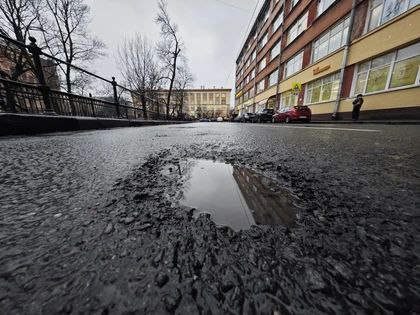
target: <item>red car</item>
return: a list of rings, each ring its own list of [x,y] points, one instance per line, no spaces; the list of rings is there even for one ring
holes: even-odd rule
[[[312,113],[311,112],[310,108],[307,106],[295,106],[291,107],[286,107],[281,109],[274,114],[272,120],[273,123],[280,122],[284,122],[289,123],[293,121],[295,121],[310,122]]]

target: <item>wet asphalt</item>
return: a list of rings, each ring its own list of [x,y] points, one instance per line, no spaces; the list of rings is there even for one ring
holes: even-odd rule
[[[147,313],[168,314],[254,314],[420,314],[420,230],[420,196],[419,143],[420,126],[374,125],[290,125],[210,123],[197,123],[178,126],[162,126],[54,134],[29,137],[0,138],[0,314],[142,314]],[[162,169],[190,158],[215,160],[250,169],[275,181],[298,196],[301,210],[293,226],[258,226],[245,231],[236,232],[228,228],[218,228],[205,214],[195,219],[194,210],[181,205],[183,178],[163,174]]]

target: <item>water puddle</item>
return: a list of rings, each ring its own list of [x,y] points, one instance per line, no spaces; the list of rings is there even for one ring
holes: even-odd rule
[[[181,204],[197,209],[197,216],[202,213],[209,213],[216,224],[229,226],[235,230],[247,229],[254,225],[291,225],[295,220],[298,208],[294,205],[297,200],[290,192],[268,178],[260,175],[249,169],[219,162],[207,160],[187,160],[165,170],[166,174],[171,173],[182,175],[185,179]]]

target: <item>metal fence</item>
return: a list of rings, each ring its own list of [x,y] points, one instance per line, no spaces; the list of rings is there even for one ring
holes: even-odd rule
[[[107,79],[68,63],[45,53],[37,46],[35,39],[30,37],[31,45],[26,45],[0,34],[1,39],[13,45],[14,49],[24,52],[24,58],[31,58],[33,75],[36,79],[35,82],[23,82],[0,77],[0,111],[13,113],[28,114],[46,114],[57,115],[125,119],[168,119],[164,114],[159,112],[161,106],[159,98],[154,99],[143,95],[147,105],[146,111],[144,111],[141,103],[135,103],[135,99],[140,100],[142,95],[138,92],[117,84],[114,77],[110,80]],[[106,85],[109,85],[112,95],[105,97],[94,97],[90,94],[86,96],[65,92],[58,89],[52,89],[47,82],[45,75],[44,59],[50,60],[57,66],[58,64],[69,65],[73,69],[91,77],[99,80]],[[123,93],[128,97],[122,98]]]

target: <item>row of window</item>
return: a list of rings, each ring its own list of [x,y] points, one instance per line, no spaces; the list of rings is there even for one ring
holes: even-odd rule
[[[315,62],[339,49],[345,45],[349,36],[349,26],[350,18],[349,15],[331,27],[312,42],[312,48],[311,63]],[[368,31],[386,22],[416,5],[420,4],[420,0],[370,0],[369,16],[366,24]],[[301,70],[303,67],[303,49],[285,62],[283,70],[283,78],[289,77]],[[306,12],[289,30],[287,40],[287,45],[291,42],[305,30],[307,26],[307,19],[308,13]],[[317,14],[319,15],[335,2],[335,0],[319,0]],[[272,49],[269,56],[271,61],[280,54],[281,42],[279,41]],[[248,83],[255,77],[255,70],[252,74],[245,78],[239,85],[239,89]],[[263,70],[267,65],[265,57],[257,66],[257,73]],[[256,84],[261,87],[264,85],[260,82]],[[261,89],[257,89],[259,92]]]
[[[227,103],[227,94],[225,93],[190,93],[186,95],[186,101],[191,103],[192,104],[213,104],[211,103],[219,104],[223,104],[223,105]]]
[[[352,95],[373,93],[388,90],[420,85],[420,42],[407,47],[362,63],[357,66],[352,86]],[[305,84],[305,91],[304,104],[308,105],[336,100],[339,92],[339,87],[340,73],[335,73]],[[281,94],[281,107],[297,106],[299,98],[290,91],[287,91]],[[274,71],[269,77],[269,86],[277,84],[278,71]],[[257,87],[257,94],[265,89],[265,81],[260,81]]]

